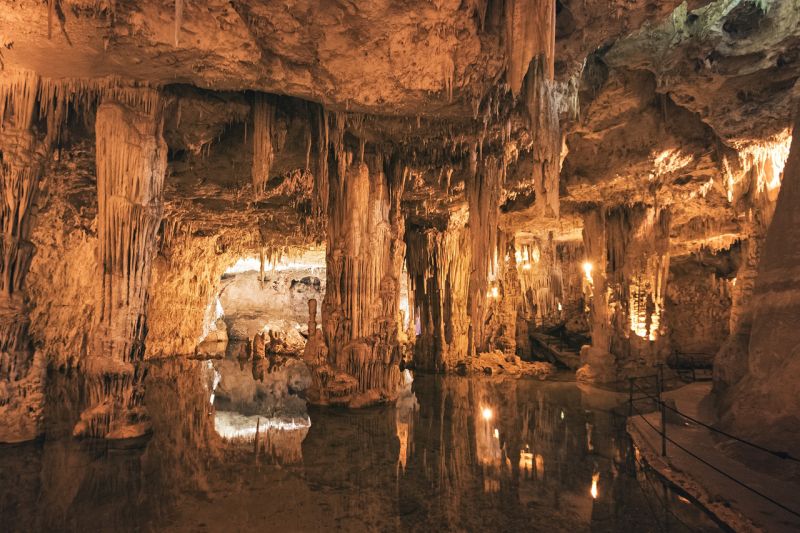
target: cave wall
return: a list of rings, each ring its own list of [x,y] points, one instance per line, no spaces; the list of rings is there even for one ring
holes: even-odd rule
[[[710,362],[728,337],[731,311],[731,291],[733,284],[731,280],[718,277],[717,272],[713,267],[706,266],[690,258],[677,264],[674,259],[671,265],[666,298],[665,315],[667,322],[670,347],[673,351],[696,357],[700,360]]]
[[[800,369],[800,321],[800,301],[797,284],[800,259],[800,221],[796,207],[800,201],[800,137],[794,136],[773,218],[768,230],[752,297],[753,319],[749,341],[746,372],[739,382],[723,394],[722,422],[738,434],[761,442],[768,441],[773,448],[778,446],[793,453],[800,452],[798,433],[800,398],[798,394],[797,376]],[[800,125],[800,106],[795,113],[795,128]]]

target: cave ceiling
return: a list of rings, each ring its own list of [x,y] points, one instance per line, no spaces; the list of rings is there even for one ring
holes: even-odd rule
[[[320,106],[345,117],[346,137],[352,148],[400,156],[411,175],[402,201],[409,225],[443,227],[465,213],[464,182],[475,150],[503,158],[505,174],[500,223],[507,232],[580,239],[581,213],[590,205],[616,206],[638,202],[672,206],[672,244],[678,254],[718,241],[736,240],[745,230],[748,168],[761,153],[787,145],[791,98],[800,72],[800,1],[730,0],[680,2],[673,0],[559,0],[556,4],[555,81],[561,130],[560,217],[542,217],[534,208],[530,151],[537,138],[522,105],[507,84],[510,44],[503,20],[503,2],[483,0],[272,1],[57,1],[0,0],[0,73],[26,68],[52,80],[122,78],[162,88],[169,101],[163,133],[170,150],[165,200],[168,215],[189,224],[200,235],[258,231],[277,243],[320,243],[322,230],[309,220],[311,115]],[[257,200],[250,189],[252,106],[255,93],[272,93],[278,106],[275,156],[266,194]],[[54,173],[89,176],[93,160],[90,126],[71,128]],[[92,208],[86,194],[70,197],[78,208]]]

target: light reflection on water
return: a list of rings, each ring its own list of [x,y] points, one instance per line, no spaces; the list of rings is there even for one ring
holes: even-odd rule
[[[48,390],[48,436],[40,443],[0,448],[0,524],[12,531],[142,530],[205,531],[267,530],[274,531],[671,531],[701,530],[716,529],[700,512],[637,470],[620,418],[611,413],[612,404],[573,384],[532,381],[497,381],[483,377],[418,376],[395,405],[355,411],[309,408],[311,425],[299,433],[264,430],[256,448],[252,439],[224,440],[215,429],[215,408],[209,404],[209,366],[203,361],[176,361],[154,363],[149,370],[145,400],[155,428],[150,439],[123,445],[72,439],[69,435],[80,400],[73,378],[54,373]]]

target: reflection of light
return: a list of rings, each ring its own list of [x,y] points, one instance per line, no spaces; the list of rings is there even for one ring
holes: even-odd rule
[[[499,431],[496,427],[494,430],[494,435],[495,439],[499,439]]]
[[[557,305],[558,311],[562,311],[563,307],[562,309],[562,305],[559,301]]]
[[[284,430],[295,430],[310,427],[311,421],[309,417],[301,418],[272,418],[260,416],[247,416],[240,413],[229,411],[216,411],[214,423],[215,431],[222,437],[228,439],[254,439],[257,429],[262,432],[269,429]]]
[[[536,454],[535,457],[535,462],[537,474],[541,477],[543,476],[544,472],[544,459],[542,455],[540,454]]]
[[[563,421],[565,417],[565,414],[563,410],[560,413],[560,417]]]
[[[531,264],[529,263],[524,263],[522,267],[524,271],[525,270],[531,270]]]
[[[488,295],[492,298],[498,298],[499,294],[498,286],[497,288],[496,286],[491,288]]]
[[[592,274],[593,266],[591,262],[587,261],[583,263],[582,267],[584,271],[585,277],[588,282],[593,282]]]
[[[482,417],[487,421],[491,420],[493,417],[493,412],[491,408],[486,407],[482,409]]]
[[[597,484],[599,480],[600,475],[599,473],[595,473],[592,477],[592,482],[590,492],[593,499],[597,499],[598,495],[598,491]]]
[[[687,504],[691,504],[691,502],[686,498],[680,495],[677,495],[677,499],[683,503]]]

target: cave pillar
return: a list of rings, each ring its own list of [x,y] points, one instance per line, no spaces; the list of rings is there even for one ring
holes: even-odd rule
[[[668,209],[638,205],[630,207],[619,208],[609,213],[606,226],[608,249],[608,273],[614,307],[611,323],[610,349],[616,358],[618,377],[625,377],[642,374],[651,375],[655,366],[665,362],[669,352],[667,329],[664,310],[669,270],[669,241],[670,213]]]
[[[0,84],[0,187],[2,191],[2,210],[0,214],[1,243],[0,264],[0,421],[0,442],[16,442],[34,439],[41,431],[45,362],[42,354],[34,350],[28,333],[29,319],[23,296],[24,283],[35,248],[29,239],[34,219],[33,212],[50,138],[42,139],[34,125],[40,79],[33,73],[8,73]]]
[[[751,302],[752,317],[746,373],[738,383],[727,391],[724,404],[723,423],[738,434],[768,443],[772,447],[800,454],[800,441],[797,428],[800,421],[800,387],[797,382],[800,371],[800,213],[797,208],[800,198],[800,136],[794,134],[775,211],[767,232]],[[800,107],[795,114],[795,133],[800,131]]]
[[[459,224],[441,230],[436,228],[414,229],[406,232],[407,252],[407,265],[414,298],[414,321],[418,326],[414,356],[414,368],[436,372],[454,369],[458,362],[464,360],[467,354],[469,323],[466,308],[470,258],[466,228]]]
[[[156,254],[156,237],[163,213],[163,185],[166,168],[167,148],[162,135],[163,117],[158,95],[148,89],[138,89],[125,93],[126,98],[107,99],[98,107],[96,122],[96,155],[98,198],[98,255],[102,278],[100,293],[96,300],[96,322],[88,356],[83,365],[89,405],[74,428],[74,434],[110,438],[138,437],[149,429],[149,421],[143,406],[143,371],[141,363],[144,353],[148,291],[153,260]]]
[[[384,169],[382,156],[370,156],[368,160],[349,165],[339,165],[339,171],[331,176],[326,259],[327,273],[327,286],[322,308],[322,328],[328,351],[329,375],[320,377],[318,385],[318,403],[342,403],[353,407],[395,399],[401,380],[399,365],[401,354],[398,337],[400,327],[399,302],[399,283],[405,249],[400,201],[406,176],[391,164]]]
[[[584,346],[581,351],[581,367],[578,372],[578,379],[601,382],[614,381],[616,372],[614,355],[610,352],[610,311],[608,297],[607,272],[607,243],[605,211],[599,207],[584,214],[583,240],[585,255],[585,260],[582,266],[584,274],[582,285],[589,316],[588,320],[591,337],[591,345]]]
[[[637,205],[618,208],[606,213],[596,210],[584,216],[584,246],[586,253],[584,291],[589,300],[589,319],[592,336],[592,346],[582,349],[582,368],[579,372],[579,378],[594,381],[613,381],[619,378],[642,374],[652,374],[654,367],[665,361],[668,354],[668,339],[664,313],[669,263],[669,237],[670,217],[667,209]]]

